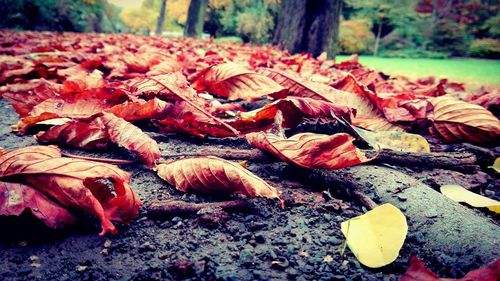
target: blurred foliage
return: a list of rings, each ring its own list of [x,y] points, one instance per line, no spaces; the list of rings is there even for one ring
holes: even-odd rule
[[[469,48],[469,53],[471,56],[478,57],[489,58],[500,59],[500,40],[496,39],[486,38],[488,39],[477,39],[472,42]]]
[[[155,30],[161,5],[161,0],[145,0],[140,8],[132,8],[124,9],[121,14],[121,17],[124,23],[129,27],[132,32],[147,34]],[[163,31],[171,31],[182,32],[185,23],[187,18],[187,12],[190,1],[188,0],[167,0],[166,15],[163,25]]]
[[[374,36],[371,31],[372,24],[369,20],[365,19],[352,19],[348,20],[342,20],[340,24],[339,40],[339,44],[341,49],[341,53],[351,54],[356,53],[360,54],[367,53],[372,45],[374,40]]]
[[[207,32],[216,37],[225,36],[231,36],[236,35],[241,37],[245,42],[262,43],[267,43],[272,37],[275,24],[276,18],[280,4],[280,0],[210,0],[209,5],[208,22],[205,23],[205,28]]]
[[[432,46],[429,48],[435,51],[448,53],[453,56],[458,56],[463,55],[467,53],[467,46],[470,41],[464,27],[453,21],[444,19],[439,21],[434,25],[432,35],[431,33]]]
[[[119,17],[119,9],[109,3],[105,0],[17,0],[0,0],[0,12],[3,16],[0,19],[0,28],[7,28],[31,30],[44,30],[65,31],[88,32],[119,32],[126,28],[121,21]]]

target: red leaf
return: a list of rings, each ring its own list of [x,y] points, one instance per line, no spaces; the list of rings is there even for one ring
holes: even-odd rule
[[[52,198],[63,206],[69,208],[74,208],[97,216],[101,221],[102,230],[100,235],[117,232],[116,228],[111,221],[116,221],[127,223],[137,216],[141,202],[135,193],[129,185],[130,179],[129,174],[112,165],[76,159],[61,157],[59,150],[53,147],[41,146],[32,146],[18,149],[8,152],[0,156],[0,179],[14,181],[31,185],[39,191]],[[114,190],[111,190],[106,183],[107,179]]]
[[[99,113],[91,117],[73,120],[61,125],[53,127],[47,131],[42,133],[37,136],[37,140],[41,142],[56,143],[74,146],[85,149],[105,149],[111,142],[129,150],[135,152],[148,167],[153,167],[155,161],[159,159],[161,155],[159,148],[156,142],[138,128],[130,123],[110,113]]]
[[[70,212],[53,201],[40,192],[30,186],[22,184],[16,183],[0,182],[0,215],[13,216],[20,216],[25,210],[29,210],[33,215],[43,221],[48,226],[52,228],[59,228],[74,223],[76,219]]]
[[[424,263],[413,255],[410,259],[410,266],[407,272],[401,276],[400,281],[495,281],[500,280],[500,259],[493,261],[489,264],[479,269],[472,271],[467,274],[462,278],[457,279],[445,278],[440,278],[430,270],[426,268]]]
[[[266,96],[273,95],[284,96],[285,89],[265,76],[244,68],[234,63],[222,63],[224,64],[215,65],[203,70],[192,79],[194,88],[198,91],[205,91],[232,100],[242,99],[249,101],[255,100]]]
[[[343,118],[350,122],[353,116],[353,112],[350,108],[335,105],[329,102],[307,98],[289,97],[290,98],[281,99],[253,111],[240,113],[240,119],[229,123],[239,130],[246,133],[256,131],[262,131],[268,128],[274,121],[275,115],[280,110],[283,114],[283,126],[286,128],[293,128],[305,120],[322,121],[332,121],[336,119],[332,115]]]
[[[368,161],[365,155],[352,144],[354,138],[345,133],[340,133],[329,136],[320,134],[308,133],[304,133],[298,134],[286,139],[272,133],[259,132],[255,133],[251,133],[246,136],[249,144],[273,155],[286,162],[308,169],[326,169],[330,170],[339,169],[363,163]]]

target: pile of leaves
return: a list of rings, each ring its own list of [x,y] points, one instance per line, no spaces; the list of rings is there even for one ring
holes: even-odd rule
[[[157,172],[158,176],[181,191],[211,194],[240,194],[252,197],[258,196],[281,201],[278,190],[237,163],[211,156],[203,156],[165,161],[156,141],[149,136],[150,132],[187,134],[202,138],[245,138],[250,145],[274,156],[280,160],[304,169],[339,169],[368,162],[377,158],[377,150],[385,149],[413,152],[430,152],[428,138],[447,143],[468,142],[482,145],[497,144],[500,139],[500,121],[494,114],[500,102],[498,90],[470,94],[462,84],[429,78],[416,81],[391,77],[360,65],[356,57],[341,63],[326,59],[326,54],[315,58],[307,54],[292,55],[276,47],[232,44],[215,44],[210,41],[124,35],[57,33],[43,33],[0,31],[0,96],[11,103],[19,116],[19,121],[12,129],[20,134],[34,134],[39,143],[67,146],[88,150],[104,150],[119,147],[134,153],[146,166]],[[107,159],[76,159],[65,157],[54,146],[33,146],[4,152],[0,157],[0,215],[20,215],[26,208],[53,228],[74,222],[82,211],[97,216],[101,221],[103,234],[117,232],[111,221],[126,223],[137,216],[141,201],[129,185],[130,176],[115,165],[103,163]],[[380,267],[395,260],[406,236],[407,225],[404,215],[394,206],[385,204],[342,226],[348,245],[362,263],[371,267]],[[390,253],[359,247],[360,234],[384,232],[393,229],[394,233],[388,235],[390,241],[379,241]],[[332,134],[304,132],[286,138],[284,130],[296,128],[306,123],[331,124],[344,128]],[[364,222],[380,221],[369,228]],[[363,257],[368,250],[371,256]]]

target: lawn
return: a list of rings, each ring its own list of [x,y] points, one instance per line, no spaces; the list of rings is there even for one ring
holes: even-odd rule
[[[500,87],[500,60],[470,59],[413,59],[391,58],[384,58],[368,56],[360,56],[360,62],[368,67],[393,75],[402,75],[411,78],[418,78],[432,75],[437,77],[450,79],[450,81],[463,82],[472,87],[478,87],[483,85]],[[336,60],[341,61],[347,59],[349,56],[338,56]]]

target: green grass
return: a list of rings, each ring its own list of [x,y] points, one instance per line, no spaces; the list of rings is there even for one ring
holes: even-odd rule
[[[450,81],[466,83],[469,87],[491,86],[500,87],[500,60],[472,59],[420,59],[386,58],[367,56],[360,56],[360,63],[370,68],[392,75],[401,75],[413,79],[430,76],[435,76],[439,78],[446,78]],[[337,61],[342,61],[348,58],[348,56],[337,56]]]

